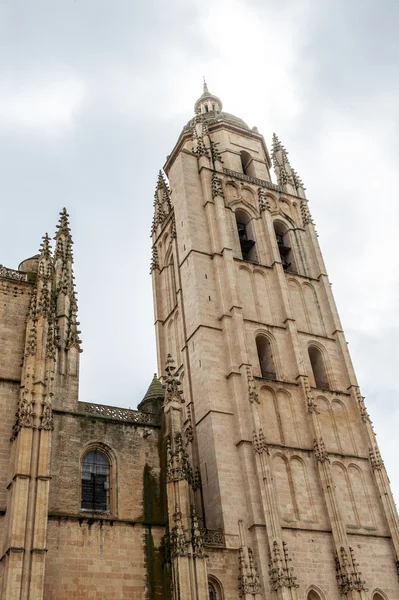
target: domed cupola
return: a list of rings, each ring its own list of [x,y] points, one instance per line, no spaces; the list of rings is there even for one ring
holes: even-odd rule
[[[223,107],[222,102],[218,97],[214,95],[209,92],[208,87],[204,79],[203,89],[203,93],[200,97],[196,102],[194,108],[196,114],[201,113],[220,113]]]

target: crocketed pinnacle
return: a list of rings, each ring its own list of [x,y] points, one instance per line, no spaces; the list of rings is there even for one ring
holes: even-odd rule
[[[51,255],[50,238],[46,232],[45,234],[42,238],[42,242],[40,246],[39,253],[39,261],[43,262],[44,260],[49,261],[51,261]]]
[[[293,187],[298,195],[303,198],[305,189],[302,181],[297,173],[291,166],[288,156],[288,152],[281,142],[277,135],[273,132],[272,145],[272,149],[271,156],[278,183],[280,185],[284,187],[288,185]],[[289,187],[287,191],[292,191]]]
[[[36,318],[40,315],[46,316],[51,312],[53,307],[52,298],[52,257],[50,243],[50,239],[47,233],[42,238],[43,241],[40,246],[38,260],[38,270],[37,279],[32,294],[30,303],[29,316],[32,318]]]
[[[81,342],[80,337],[79,323],[77,319],[77,303],[74,280],[73,267],[73,255],[72,248],[73,242],[69,222],[69,216],[65,207],[61,210],[55,238],[56,244],[54,257],[55,269],[55,279],[59,322],[58,325],[60,345],[68,350],[72,347],[76,347],[81,352],[80,346]]]

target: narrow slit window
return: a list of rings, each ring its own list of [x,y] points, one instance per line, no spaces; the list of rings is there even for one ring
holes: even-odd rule
[[[256,338],[256,342],[259,361],[261,376],[266,379],[276,379],[276,371],[270,341],[264,336],[261,335]]]
[[[81,505],[81,509],[96,511],[109,511],[109,462],[106,456],[98,450],[86,452],[82,460],[81,483],[82,490]]]
[[[308,351],[313,374],[316,388],[320,389],[324,389],[328,390],[330,387],[326,371],[324,360],[322,354],[320,350],[314,346],[311,346]]]

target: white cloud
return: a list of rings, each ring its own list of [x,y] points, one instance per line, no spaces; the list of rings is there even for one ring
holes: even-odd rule
[[[9,80],[5,79],[0,85],[0,125],[3,129],[21,133],[32,133],[47,136],[58,136],[67,132],[73,127],[75,119],[87,96],[87,88],[83,80],[74,74],[64,74],[52,73],[44,76]]]

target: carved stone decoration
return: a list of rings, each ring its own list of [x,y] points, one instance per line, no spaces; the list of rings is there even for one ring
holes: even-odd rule
[[[244,548],[239,548],[239,576],[238,578],[239,582],[238,589],[240,598],[249,595],[254,596],[261,593],[261,589],[260,582],[252,551],[249,547],[247,550],[248,560],[246,558]]]
[[[364,400],[364,397],[361,395],[360,390],[358,386],[354,386],[354,390],[361,417],[363,422],[367,423],[367,422],[371,423],[371,420],[366,408]]]
[[[312,394],[310,385],[309,384],[308,377],[302,377],[303,384],[306,396],[308,411],[310,413],[314,413],[319,414],[319,412],[317,408],[317,405]]]
[[[224,194],[221,179],[217,176],[216,172],[212,172],[212,198],[219,196],[224,199]]]
[[[150,275],[155,270],[159,271],[160,267],[159,266],[159,261],[158,250],[155,244],[152,247],[152,255],[150,267]]]
[[[350,556],[350,560],[344,547],[341,546],[339,553],[335,553],[336,573],[336,577],[339,590],[342,595],[346,595],[352,591],[368,591],[365,581],[361,577],[362,573],[358,569],[358,564],[355,558],[353,549],[349,547]]]
[[[193,441],[193,428],[191,424],[190,424],[186,427],[185,431],[184,436],[185,434],[185,444],[186,446]]]
[[[384,468],[384,463],[381,456],[379,449],[377,445],[373,446],[375,447],[370,447],[369,450],[369,457],[371,465],[373,470],[380,470]]]
[[[171,245],[174,239],[175,239],[177,235],[176,230],[176,223],[174,213],[172,215],[172,221],[170,233],[170,243]]]
[[[35,414],[33,411],[33,405],[30,397],[29,396],[28,391],[25,389],[21,391],[20,398],[18,402],[16,417],[16,422],[13,427],[12,431],[11,442],[15,439],[22,428],[34,428],[34,420]]]
[[[170,402],[175,401],[173,402],[183,403],[185,402],[182,396],[183,392],[179,389],[181,385],[179,378],[175,374],[176,367],[174,365],[174,361],[171,355],[169,353],[167,356],[166,377],[165,383],[166,387],[164,403],[166,405]]]
[[[199,558],[206,558],[206,555],[204,551],[204,541],[201,530],[199,526],[197,514],[196,513],[194,507],[192,507],[192,542],[193,556]]]
[[[192,137],[194,145],[192,151],[198,158],[202,156],[209,157],[209,151],[205,144],[204,140],[204,136],[208,135],[208,128],[202,114],[197,114],[194,118],[192,124]]]
[[[308,224],[310,223],[314,225],[314,222],[311,216],[308,205],[307,201],[305,199],[301,199],[300,202],[300,210],[302,219],[302,223],[304,227]]]
[[[292,167],[291,169],[292,176],[295,186],[296,190],[298,191],[299,189],[306,190],[306,189],[304,186],[303,182],[297,173]]]
[[[27,275],[28,274],[11,269],[10,269],[0,264],[0,278],[5,278],[10,279],[16,281],[27,281]]]
[[[157,184],[154,196],[154,214],[151,231],[151,235],[155,233],[158,226],[164,224],[173,209],[171,199],[170,189],[161,170],[160,169],[158,176]]]
[[[35,355],[37,347],[37,325],[36,320],[34,320],[31,325],[26,344],[25,355],[26,357]]]
[[[201,482],[201,473],[198,467],[197,467],[195,471],[193,480],[193,484],[192,486],[194,491],[201,488],[202,483]]]
[[[260,428],[258,432],[254,431],[253,436],[253,447],[254,451],[260,454],[263,452],[270,454],[265,437],[264,438],[263,430]]]
[[[171,552],[173,557],[181,557],[188,556],[187,547],[187,543],[185,535],[183,530],[182,523],[182,515],[177,504],[176,504],[175,508],[175,512],[173,515],[174,526],[173,527],[170,535],[171,541]]]
[[[327,452],[323,440],[320,436],[319,440],[315,439],[314,442],[314,452],[317,463],[318,462],[322,464],[326,462],[330,462],[330,460]]]
[[[50,398],[46,398],[44,402],[42,402],[42,413],[41,418],[40,429],[48,431],[52,431],[54,429],[53,420],[52,408]]]
[[[187,406],[187,423],[184,434],[185,438],[185,445],[188,446],[188,444],[192,442],[194,437],[194,432],[192,424],[191,414],[191,410],[190,406]]]
[[[173,439],[175,451],[172,448],[172,441],[169,437],[167,440],[167,475],[166,473],[167,482],[175,482],[185,480],[191,485],[193,486],[194,480],[193,471],[188,454],[185,449],[182,437],[180,433],[175,435],[174,440]]]
[[[215,141],[210,140],[210,146],[211,156],[214,163],[217,161],[223,164],[223,160],[218,148],[218,143],[213,142]]]
[[[247,369],[248,391],[248,397],[250,402],[253,403],[260,403],[259,400],[258,394],[256,390],[256,387],[250,366],[247,366],[246,371]]]
[[[223,173],[231,177],[244,181],[276,191],[281,192],[285,192],[285,190],[282,186],[274,184],[269,181],[260,179],[256,177],[251,176],[231,170],[232,169],[223,168]]]
[[[260,214],[266,210],[270,210],[270,206],[266,196],[265,193],[264,189],[262,187],[258,187],[258,201]]]
[[[127,408],[116,407],[91,403],[78,402],[78,405],[80,413],[102,417],[108,419],[134,423],[145,424],[159,425],[159,418],[153,414]]]
[[[275,173],[277,178],[278,184],[284,187],[287,185],[290,185],[296,189],[293,176],[291,171],[291,167],[288,158],[288,153],[285,148],[281,143],[275,133],[273,135],[273,139],[271,156]]]
[[[274,539],[269,555],[269,575],[271,590],[276,591],[280,588],[284,587],[291,588],[297,588],[300,586],[296,583],[297,579],[293,573],[293,567],[289,564],[293,561],[289,555],[287,543],[283,541],[282,544],[282,553],[278,541]]]

